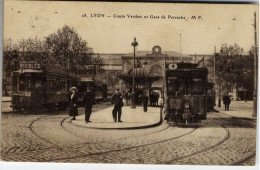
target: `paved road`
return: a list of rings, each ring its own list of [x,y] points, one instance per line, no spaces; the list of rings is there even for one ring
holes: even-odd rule
[[[67,111],[58,111],[54,114],[29,115],[6,113],[2,115],[1,155],[3,160],[8,161],[66,162],[119,163],[127,163],[131,164],[142,163],[146,164],[207,165],[254,165],[254,159],[256,148],[256,121],[252,120],[236,118],[222,113],[208,113],[208,120],[203,121],[200,127],[180,128],[163,122],[160,126],[146,129],[126,130],[108,130],[90,129],[83,127],[75,126],[67,116]],[[110,104],[99,104],[93,107],[96,110],[107,108]],[[84,113],[81,108],[79,113]]]

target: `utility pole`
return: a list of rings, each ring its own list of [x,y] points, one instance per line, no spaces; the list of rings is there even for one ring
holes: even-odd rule
[[[214,57],[213,55],[214,59],[214,89],[215,97],[214,102],[215,100],[214,104],[216,104],[216,93],[217,95],[216,90],[216,47],[215,45],[214,52]]]
[[[214,59],[214,85],[215,87],[216,79],[216,64],[215,66],[216,58],[216,46],[215,46]]]
[[[183,61],[182,53],[181,40],[181,33],[180,35],[180,47],[181,57],[181,61]]]
[[[257,74],[258,68],[257,70],[258,65],[257,62],[258,64],[257,53],[257,32],[256,17],[256,12],[254,12],[254,31],[255,45],[254,60],[254,86],[253,101],[253,112],[252,116],[255,117],[257,116],[257,80],[258,72]]]
[[[221,107],[221,82],[222,81],[218,80],[218,107]],[[214,62],[214,83],[216,83],[215,72],[216,68],[215,64],[216,60],[216,45],[215,47]]]

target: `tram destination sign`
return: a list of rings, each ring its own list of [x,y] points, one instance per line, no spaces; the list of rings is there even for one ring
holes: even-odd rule
[[[20,69],[41,69],[41,64],[37,61],[28,61],[24,62],[25,61],[19,63],[20,67]]]

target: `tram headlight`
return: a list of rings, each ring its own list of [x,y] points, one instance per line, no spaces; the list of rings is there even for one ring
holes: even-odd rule
[[[189,103],[185,103],[184,106],[185,109],[189,109],[190,106]]]

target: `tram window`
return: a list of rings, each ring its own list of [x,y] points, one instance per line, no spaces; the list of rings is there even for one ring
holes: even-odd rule
[[[13,91],[16,92],[17,92],[17,86],[18,80],[17,82],[17,77],[13,77]]]
[[[35,88],[40,88],[41,86],[41,81],[36,81],[35,84]]]
[[[192,88],[192,93],[195,95],[199,95],[203,94],[203,87],[202,89],[203,85],[202,84],[197,82],[196,84],[194,81]]]
[[[53,81],[54,80],[50,79],[50,87],[49,85],[51,91],[53,88]]]
[[[26,81],[25,77],[20,77],[19,88],[20,91],[25,91],[26,89]]]
[[[57,88],[58,86],[58,84],[56,83],[58,83],[56,79],[53,79],[52,82],[52,90],[55,91],[59,88]]]
[[[182,95],[185,94],[185,84],[186,83],[182,82],[178,84],[178,95]]]
[[[168,93],[171,94],[175,95],[176,93],[177,91],[178,93],[177,79],[177,77],[168,77],[168,82],[167,80],[168,86]]]
[[[58,78],[56,81],[56,89],[57,91],[61,91],[62,87],[61,84],[61,82]]]

